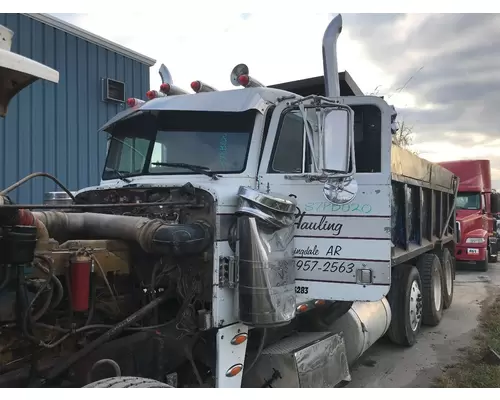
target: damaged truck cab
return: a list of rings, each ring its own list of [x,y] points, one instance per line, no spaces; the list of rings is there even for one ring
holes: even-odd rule
[[[350,366],[384,334],[399,346],[415,345],[422,324],[436,326],[452,302],[455,261],[455,198],[458,185],[455,174],[392,144],[395,110],[377,96],[341,96],[335,44],[343,26],[340,14],[329,23],[323,39],[324,90],[298,94],[291,90],[267,87],[249,75],[248,66],[239,63],[229,77],[237,89],[220,91],[200,81],[192,82],[193,95],[174,85],[166,66],[160,68],[163,83],[158,91],[147,92],[148,101],[129,99],[128,107],[101,128],[109,135],[109,145],[101,185],[78,190],[67,205],[30,206],[44,211],[19,210],[8,222],[32,224],[38,233],[32,260],[42,274],[35,277],[17,264],[17,274],[35,288],[28,306],[20,305],[24,318],[5,328],[4,338],[14,337],[19,356],[39,347],[39,366],[34,374],[23,359],[12,360],[8,371],[0,374],[0,386],[18,385],[39,374],[38,385],[111,387],[333,387],[350,380]],[[9,286],[13,299],[27,288]]]

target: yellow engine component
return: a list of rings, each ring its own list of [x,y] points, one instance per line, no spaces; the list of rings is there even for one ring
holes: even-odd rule
[[[71,240],[60,245],[55,241],[51,240],[48,242],[38,244],[36,253],[50,257],[53,261],[54,271],[56,275],[62,275],[69,263],[70,258],[72,254],[82,249],[86,249],[96,260],[102,268],[104,273],[129,274],[129,264],[130,258],[128,246],[125,242],[117,240]],[[95,271],[98,275],[102,275],[100,269],[96,265]]]

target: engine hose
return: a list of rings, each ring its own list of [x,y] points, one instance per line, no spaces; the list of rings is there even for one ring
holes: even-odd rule
[[[110,329],[114,327],[114,325],[104,324],[97,324],[85,325],[81,327],[74,330],[70,330],[56,326],[46,324],[42,323],[36,323],[35,326],[44,329],[56,331],[65,334],[71,333],[72,334],[77,334],[82,333],[87,331],[98,330],[105,330]],[[163,328],[174,325],[176,321],[173,320],[166,323],[156,325],[139,327],[128,327],[123,330],[125,331],[138,332],[142,332],[150,330],[155,330]]]
[[[56,288],[57,298],[51,303],[50,308],[53,309],[59,305],[63,298],[64,290],[61,282],[55,275],[50,273],[50,269],[43,265],[39,263],[34,263],[35,267],[41,270],[50,277],[54,284]],[[35,257],[43,261],[50,267],[53,265],[51,259],[46,256],[42,255],[36,255]]]
[[[55,288],[51,287],[48,292],[44,303],[40,309],[34,314],[31,315],[31,319],[33,323],[37,321],[46,313],[50,306],[53,297],[54,289]]]
[[[49,276],[36,293],[28,306],[24,309],[24,313],[21,318],[21,325],[22,331],[26,338],[35,343],[43,347],[52,348],[59,344],[59,342],[56,344],[47,344],[41,340],[30,334],[28,330],[28,322],[30,318],[30,313],[33,306],[35,302],[41,294],[47,287],[52,278],[54,272],[52,268],[48,269],[50,270]]]
[[[50,179],[58,185],[72,200],[72,201],[76,203],[76,199],[72,193],[56,178],[52,175],[44,172],[38,172],[30,174],[13,184],[7,188],[0,192],[0,195],[5,195],[17,188],[26,182],[34,178],[39,176],[46,177]]]
[[[68,324],[69,326],[73,326],[73,321],[74,317],[73,310],[73,299],[72,301],[73,295],[71,289],[70,268],[66,268],[64,275],[65,275],[65,280],[67,295],[67,300]]]
[[[50,269],[44,266],[37,262],[32,264],[43,272],[48,275],[48,281],[52,280],[55,285],[56,286],[51,288],[51,291],[43,307],[32,317],[33,321],[39,320],[44,314],[50,306],[50,309],[53,309],[58,306],[62,299],[64,291],[61,283],[55,275],[50,273]],[[39,258],[49,265],[51,265],[51,261],[45,256],[38,255],[35,257]],[[53,295],[54,289],[57,295],[54,301],[52,301]]]
[[[88,326],[90,323],[94,315],[95,310],[96,296],[97,293],[96,276],[95,272],[91,272],[90,285],[90,301],[88,315],[87,319],[84,326]]]
[[[170,295],[168,292],[164,292],[158,297],[139,310],[134,313],[119,323],[115,325],[105,333],[87,345],[77,352],[72,354],[67,358],[61,362],[57,363],[48,373],[46,377],[47,380],[52,380],[58,377],[75,363],[109,340],[123,332],[129,326],[145,317],[152,310],[168,299]]]
[[[48,269],[49,275],[45,282],[39,289],[31,301],[29,305],[25,308],[24,313],[22,317],[21,324],[22,331],[24,335],[27,339],[40,346],[49,349],[55,348],[68,338],[72,334],[70,331],[56,341],[55,342],[47,343],[37,338],[30,333],[28,327],[28,321],[31,317],[31,322],[34,323],[46,312],[49,307],[52,295],[42,308],[35,316],[31,316],[30,313],[31,309],[38,298],[41,294],[46,288],[54,276],[54,272],[52,268],[52,265],[48,259],[44,260],[49,264],[50,268]],[[60,290],[62,291],[62,286]]]
[[[261,341],[258,349],[254,359],[248,368],[244,368],[243,373],[243,375],[247,374],[256,364],[261,355],[265,345],[267,334],[267,330],[265,327],[262,332]]]
[[[71,238],[91,237],[124,240],[138,243],[145,252],[157,254],[178,255],[198,254],[203,251],[212,243],[213,229],[209,224],[201,220],[186,224],[168,224],[161,220],[153,220],[143,217],[89,213],[68,213],[48,211],[49,212],[36,212],[32,213],[35,218],[41,221],[49,233],[50,237],[61,240],[67,240]]]
[[[52,281],[53,281],[55,285],[57,290],[56,289],[57,296],[55,300],[51,303],[50,308],[51,309],[55,309],[61,302],[63,298],[64,292],[63,286],[60,280],[54,275],[52,277]]]

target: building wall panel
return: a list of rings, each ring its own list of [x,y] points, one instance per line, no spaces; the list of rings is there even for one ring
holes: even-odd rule
[[[25,89],[11,101],[7,117],[0,120],[0,187],[4,188],[31,173],[43,171],[53,174],[71,190],[75,190],[99,183],[106,154],[106,135],[97,131],[106,121],[124,108],[124,103],[103,102],[103,79],[109,78],[125,82],[125,98],[132,97],[143,98],[149,87],[149,66],[110,50],[21,14],[0,14],[0,24],[14,31],[12,50],[58,70],[60,75],[60,83],[37,82]],[[11,198],[18,203],[41,203],[45,192],[59,189],[49,180],[44,178],[35,178],[12,193]]]

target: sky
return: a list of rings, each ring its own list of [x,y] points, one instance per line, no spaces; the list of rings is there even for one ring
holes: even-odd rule
[[[435,162],[457,159],[485,158],[491,160],[494,187],[500,187],[500,14],[343,14],[343,28],[338,45],[339,71],[347,70],[365,94],[384,95],[388,103],[396,106],[398,117],[413,131],[413,148],[422,157]],[[202,13],[168,13],[163,18],[153,12],[122,14],[117,18],[109,19],[107,14],[52,14],[57,17],[157,60],[157,64],[151,69],[151,88],[158,89],[161,82],[158,69],[162,62],[168,67],[177,86],[189,89],[190,82],[199,79],[219,89],[231,89],[229,75],[234,65],[244,62],[249,66],[250,74],[265,85],[322,75],[321,43],[324,30],[335,14],[286,14],[219,13],[208,16]]]

